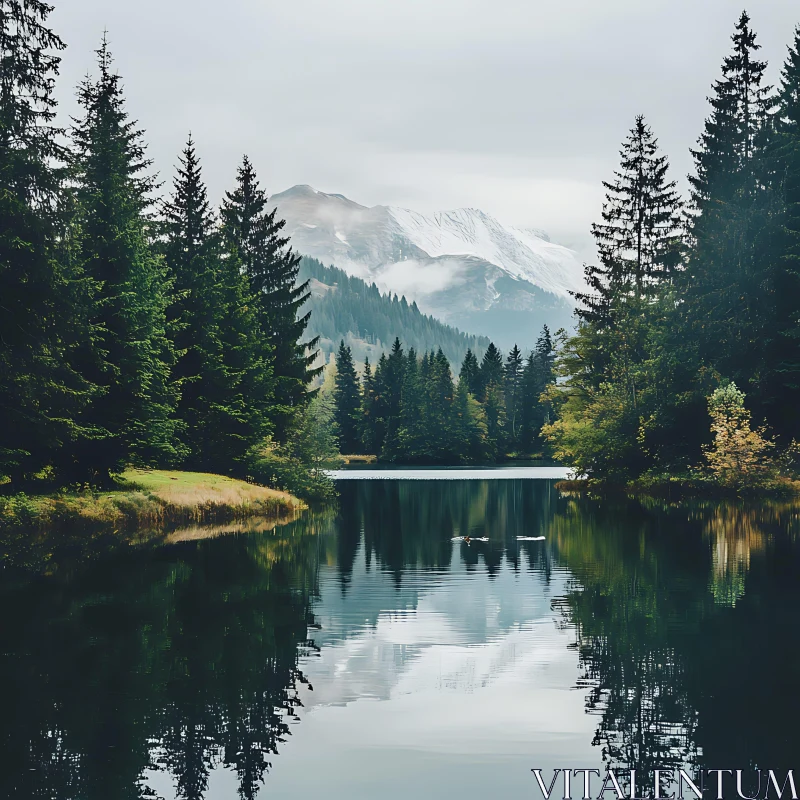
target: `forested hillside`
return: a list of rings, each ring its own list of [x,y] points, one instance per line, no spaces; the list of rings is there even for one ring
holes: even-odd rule
[[[389,351],[396,336],[418,352],[433,352],[440,348],[451,363],[461,363],[468,349],[481,356],[490,343],[488,338],[464,333],[420,312],[415,302],[409,304],[404,297],[382,295],[375,284],[370,284],[335,267],[325,266],[316,259],[304,257],[300,263],[299,282],[309,281],[310,301],[307,307],[311,312],[308,332],[319,337],[319,347],[326,357],[337,349],[340,341],[344,339],[356,360],[360,362],[369,357],[375,364],[382,353]]]

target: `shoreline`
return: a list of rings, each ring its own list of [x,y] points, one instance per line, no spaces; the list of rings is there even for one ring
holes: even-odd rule
[[[558,481],[554,486],[559,492],[577,494],[595,495],[601,497],[614,497],[649,498],[667,500],[696,499],[764,499],[793,497],[800,496],[800,481],[785,480],[774,486],[766,487],[747,487],[735,488],[709,482],[675,477],[677,478],[646,482],[636,481],[626,484],[617,484],[598,482],[587,479],[571,479]]]
[[[291,517],[307,507],[305,503],[290,494],[220,475],[166,470],[128,470],[119,477],[119,488],[103,491],[88,491],[79,493],[19,494],[0,497],[0,532],[28,531],[38,533],[74,529],[88,529],[94,532],[131,533],[142,528],[154,530],[183,526],[234,522],[256,517],[275,519]]]

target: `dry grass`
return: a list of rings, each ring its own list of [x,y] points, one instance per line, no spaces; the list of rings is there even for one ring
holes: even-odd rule
[[[254,505],[293,506],[300,504],[298,500],[287,493],[215,474],[159,470],[128,470],[122,476],[124,481],[157,497],[167,503],[178,506],[193,506],[207,504],[223,505],[231,507],[246,507]]]
[[[129,470],[122,475],[119,490],[73,494],[30,496],[19,495],[0,500],[0,528],[42,530],[83,527],[116,531],[128,531],[140,528],[163,528],[210,523],[224,523],[256,517],[272,519],[291,517],[304,507],[301,501],[285,493],[219,475],[159,470]]]

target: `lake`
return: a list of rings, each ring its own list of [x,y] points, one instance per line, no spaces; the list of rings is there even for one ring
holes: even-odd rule
[[[250,530],[158,547],[151,543],[82,549],[73,542],[5,540],[0,578],[0,798],[192,798],[508,798],[541,797],[531,769],[541,768],[548,784],[553,769],[628,770],[724,768],[747,770],[799,768],[800,507],[791,501],[748,502],[599,500],[559,494],[550,474],[493,470],[490,476],[351,474],[339,481],[339,507],[310,513],[276,530]],[[582,778],[573,778],[572,797],[582,796]]]

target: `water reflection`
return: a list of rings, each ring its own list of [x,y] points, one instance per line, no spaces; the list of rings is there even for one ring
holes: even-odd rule
[[[550,481],[393,481],[343,481],[339,509],[308,515],[284,527],[180,542],[164,547],[100,549],[93,540],[88,561],[71,547],[68,570],[53,568],[54,543],[38,540],[29,553],[20,539],[5,543],[4,561],[20,567],[0,584],[3,613],[0,631],[0,796],[41,798],[213,798],[269,796],[405,797],[413,780],[420,797],[456,792],[464,798],[532,792],[530,767],[634,767],[644,773],[673,765],[790,768],[800,737],[790,725],[798,712],[796,631],[800,618],[798,507],[791,503],[661,503],[560,497]]]
[[[205,793],[210,772],[221,763],[236,771],[241,797],[254,797],[272,757],[289,732],[289,721],[297,704],[297,686],[306,680],[297,660],[314,645],[307,639],[313,577],[312,537],[276,539],[259,535],[229,537],[221,548],[213,540],[113,557],[68,581],[33,581],[24,589],[3,595],[2,657],[0,661],[0,705],[2,709],[0,795],[4,797],[119,798],[155,796],[142,777],[157,769],[174,775],[176,797],[201,798]]]
[[[564,614],[575,626],[587,694],[587,710],[599,716],[595,739],[608,763],[650,771],[658,767],[730,765],[736,768],[791,768],[800,737],[790,725],[799,709],[796,690],[800,649],[792,633],[800,622],[800,594],[796,504],[775,502],[761,503],[614,504],[575,500],[553,518],[558,561],[568,566],[576,581],[563,603]]]

